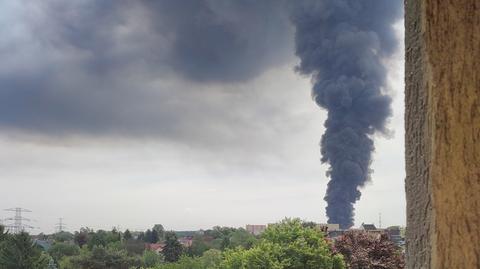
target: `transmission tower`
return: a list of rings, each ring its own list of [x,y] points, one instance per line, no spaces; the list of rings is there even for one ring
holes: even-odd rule
[[[58,232],[60,232],[64,231],[66,227],[65,223],[63,222],[63,218],[59,218],[58,222],[55,227],[58,234]]]
[[[5,211],[8,211],[15,212],[15,216],[12,218],[7,218],[4,220],[14,222],[6,225],[4,226],[9,229],[11,232],[16,234],[24,231],[27,229],[32,229],[35,227],[26,224],[23,222],[27,222],[31,221],[30,219],[23,217],[22,218],[22,213],[25,212],[33,212],[31,211],[23,208],[17,207],[18,208],[13,208],[5,209]]]

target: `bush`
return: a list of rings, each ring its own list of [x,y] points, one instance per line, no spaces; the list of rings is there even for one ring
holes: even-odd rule
[[[405,267],[405,261],[400,249],[393,242],[389,240],[386,234],[379,235],[369,234],[365,232],[350,231],[347,232],[335,242],[335,250],[343,255],[348,266],[353,269],[358,269],[362,268],[373,269],[379,268],[384,269],[401,269]]]

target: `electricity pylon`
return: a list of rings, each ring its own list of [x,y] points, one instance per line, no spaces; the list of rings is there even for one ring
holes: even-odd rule
[[[22,216],[23,211],[24,212],[33,212],[31,211],[23,208],[17,207],[18,208],[13,208],[5,209],[5,211],[8,211],[15,212],[15,216],[12,218],[7,218],[4,220],[9,221],[13,221],[13,223],[5,225],[5,227],[11,231],[13,233],[17,234],[22,232],[26,230],[27,229],[32,229],[35,227],[26,224],[23,222],[27,222],[31,221],[31,220]]]
[[[65,230],[66,226],[64,222],[63,223],[63,218],[59,218],[59,220],[55,227],[58,234],[58,232],[63,232]]]

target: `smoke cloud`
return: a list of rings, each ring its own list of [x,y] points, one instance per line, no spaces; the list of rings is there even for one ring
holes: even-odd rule
[[[325,0],[323,1],[299,1],[292,9],[291,19],[296,29],[295,37],[296,53],[301,61],[297,68],[300,73],[312,76],[313,82],[312,96],[317,104],[328,111],[328,117],[325,123],[326,130],[321,139],[321,161],[330,165],[327,175],[330,179],[325,198],[327,204],[326,211],[329,223],[338,223],[343,228],[352,227],[354,219],[354,205],[361,197],[360,189],[370,180],[371,171],[370,166],[374,144],[372,137],[375,133],[387,133],[386,124],[391,112],[391,98],[383,93],[386,77],[386,69],[381,60],[391,55],[397,46],[392,25],[402,15],[402,2],[398,0],[368,0],[364,1],[350,0]]]
[[[134,1],[128,0],[71,0],[47,0],[43,1],[1,1],[0,6],[0,31],[3,37],[0,41],[0,130],[18,132],[29,135],[52,137],[97,136],[147,137],[155,139],[178,140],[180,136],[192,141],[198,138],[199,129],[205,130],[205,138],[214,136],[205,126],[223,126],[231,122],[250,125],[251,121],[238,122],[238,113],[229,104],[237,98],[247,99],[248,91],[236,91],[231,89],[254,80],[266,72],[289,63],[293,57],[293,32],[286,9],[275,0],[259,1],[183,0]]]

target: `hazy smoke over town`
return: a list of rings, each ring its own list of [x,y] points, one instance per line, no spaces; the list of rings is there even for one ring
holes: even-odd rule
[[[370,180],[371,171],[370,166],[374,145],[372,136],[376,133],[385,133],[387,120],[391,114],[391,98],[383,93],[386,77],[386,69],[381,59],[392,54],[396,46],[396,42],[392,25],[401,14],[401,1],[373,0],[361,1],[351,0],[345,1],[331,0],[329,1],[301,1],[293,7],[291,19],[296,28],[295,40],[296,44],[296,54],[301,61],[297,68],[300,73],[312,76],[313,82],[312,96],[317,104],[328,111],[328,117],[325,123],[326,130],[321,139],[321,161],[330,165],[327,175],[330,179],[325,198],[327,203],[326,212],[330,223],[339,223],[344,229],[353,226],[354,212],[354,205],[361,195],[360,188]]]

